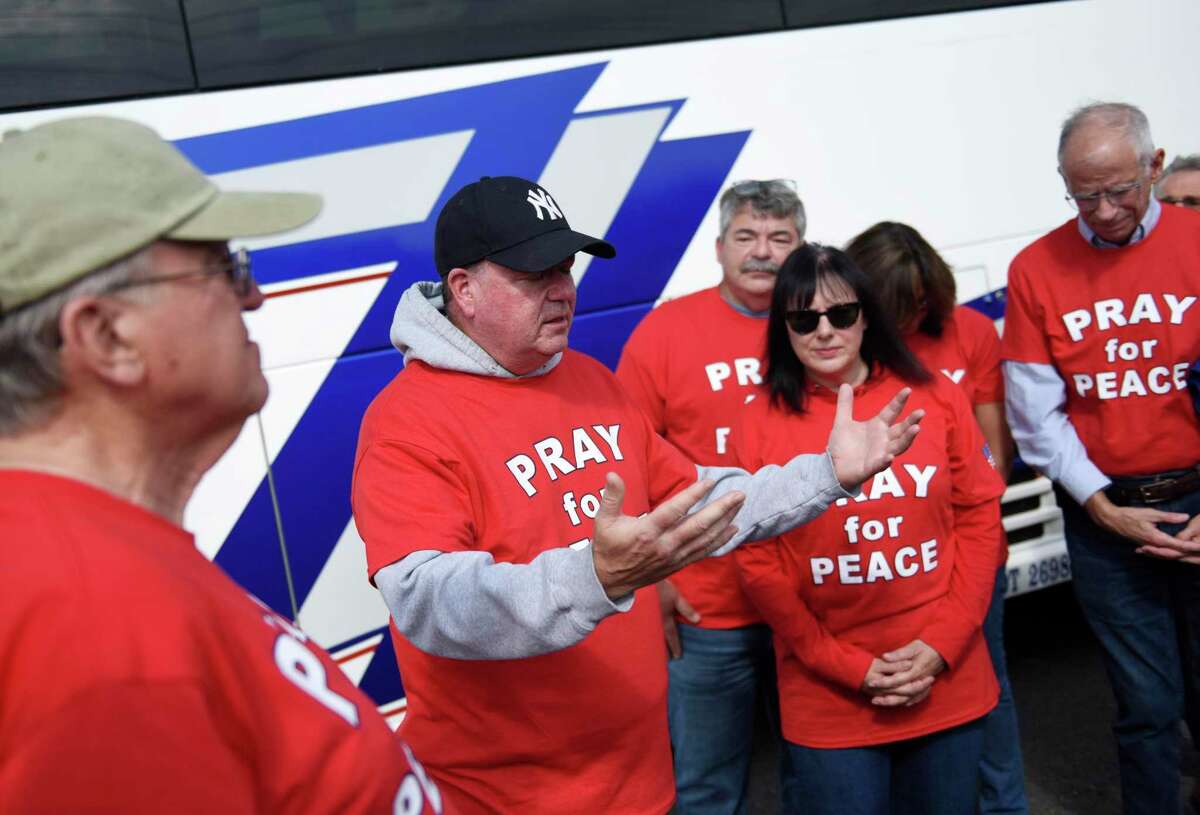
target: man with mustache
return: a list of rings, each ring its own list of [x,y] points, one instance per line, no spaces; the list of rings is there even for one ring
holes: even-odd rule
[[[716,257],[724,273],[719,285],[661,305],[643,319],[626,345],[616,375],[650,419],[654,429],[696,463],[718,466],[735,464],[727,439],[737,413],[753,388],[759,384],[767,318],[778,269],[789,253],[803,243],[807,219],[793,182],[778,180],[736,182],[721,195]],[[712,558],[695,563],[658,585],[670,657],[668,701],[679,815],[739,813],[744,809],[757,697],[765,700],[778,739],[778,721],[771,631],[744,595],[731,558]]]
[[[388,604],[409,707],[399,733],[427,760],[427,769],[459,813],[609,813],[663,815],[675,800],[666,717],[666,675],[661,617],[652,585],[691,562],[749,540],[772,536],[811,518],[904,450],[915,436],[920,411],[894,425],[907,395],[903,392],[873,420],[854,422],[849,388],[825,455],[802,456],[752,475],[735,468],[697,467],[660,437],[610,372],[595,360],[566,348],[577,295],[571,269],[577,251],[612,258],[611,244],[571,230],[557,201],[540,185],[517,177],[483,178],[452,195],[436,221],[435,258],[441,281],[416,283],[400,298],[391,340],[405,355],[406,367],[375,399],[362,421],[352,494],[355,522],[366,544],[369,574]]]

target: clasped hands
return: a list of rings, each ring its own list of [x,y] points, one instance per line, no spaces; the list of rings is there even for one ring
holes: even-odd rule
[[[930,693],[936,677],[947,665],[936,650],[918,638],[906,645],[873,659],[862,684],[860,690],[869,697],[873,705],[881,707],[910,707],[923,701]]]
[[[1138,544],[1137,553],[1166,560],[1174,560],[1195,565],[1200,564],[1200,515],[1190,518],[1184,513],[1166,512],[1150,507],[1126,507],[1113,504],[1101,490],[1085,500],[1084,507],[1094,523],[1121,537],[1131,540]],[[1170,535],[1159,528],[1158,524],[1177,524],[1186,522],[1186,527],[1176,535]]]

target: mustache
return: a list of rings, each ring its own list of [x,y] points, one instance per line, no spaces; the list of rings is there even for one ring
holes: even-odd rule
[[[741,272],[766,272],[772,274],[778,274],[781,265],[771,261],[752,258],[744,262],[741,267]]]

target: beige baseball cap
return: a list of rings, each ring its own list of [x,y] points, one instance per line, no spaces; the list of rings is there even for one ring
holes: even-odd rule
[[[105,117],[79,117],[51,122],[22,131],[9,131],[0,142],[0,315],[47,295],[159,239],[218,241],[276,233],[299,227],[316,216],[321,206],[320,196],[301,193],[222,192],[177,149],[150,128],[128,120]]]

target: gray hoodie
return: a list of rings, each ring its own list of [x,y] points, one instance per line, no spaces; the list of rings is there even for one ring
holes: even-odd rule
[[[418,551],[378,571],[374,579],[400,632],[417,648],[437,656],[464,659],[510,659],[536,656],[572,646],[588,635],[604,617],[631,609],[634,594],[610,602],[596,575],[589,544],[580,548],[556,547],[541,553],[527,564],[498,563],[485,551],[460,552]],[[774,537],[819,515],[836,499],[850,495],[838,484],[829,455],[799,455],[783,466],[769,465],[752,474],[738,468],[697,466],[697,476],[714,480],[715,486],[693,511],[736,489],[745,493],[746,500],[733,522],[739,532],[716,555],[725,555],[743,542]],[[416,359],[436,368],[499,377],[516,377],[445,318],[441,282],[418,282],[402,294],[391,329],[391,340],[407,362]],[[561,353],[525,377],[541,376],[559,363]]]

